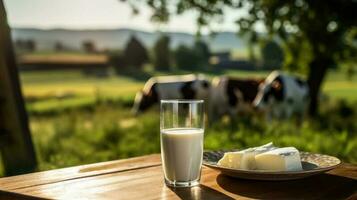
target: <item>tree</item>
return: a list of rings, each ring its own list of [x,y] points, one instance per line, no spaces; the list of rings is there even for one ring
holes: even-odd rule
[[[261,53],[263,62],[263,68],[266,69],[281,69],[284,59],[284,53],[282,49],[277,42],[273,41],[274,40],[270,40],[264,42],[261,49]]]
[[[23,49],[25,41],[20,38],[21,39],[16,39],[15,44],[15,48],[18,49]]]
[[[194,55],[195,53],[197,60],[198,58],[198,63],[200,67],[204,67],[208,65],[209,59],[211,55],[210,50],[208,46],[204,41],[200,40],[196,40],[196,41],[193,47]]]
[[[124,53],[125,63],[126,65],[131,67],[135,67],[139,69],[142,68],[143,64],[147,62],[149,59],[148,54],[146,49],[141,43],[135,36],[131,36],[131,37],[125,48]]]
[[[198,63],[198,60],[196,55],[194,51],[190,48],[184,45],[180,45],[176,50],[174,53],[174,54],[176,65],[177,68],[187,70],[191,70],[197,67]]]
[[[196,69],[199,67],[204,67],[208,65],[210,54],[211,56],[210,51],[208,46],[205,42],[201,40],[197,40],[192,47],[188,47],[184,45],[180,45],[176,50],[174,53],[175,60],[176,62],[176,66],[181,69],[190,70]]]
[[[170,51],[169,47],[170,39],[167,35],[163,35],[159,37],[159,38],[156,42],[153,49],[154,53],[154,65],[156,69],[161,70],[170,70]]]
[[[56,41],[54,47],[54,49],[57,53],[58,52],[64,51],[65,48],[62,42],[60,41]]]
[[[83,40],[82,47],[84,51],[84,52],[89,53],[93,53],[97,52],[95,43],[91,40],[85,40],[84,42]]]
[[[22,97],[21,86],[16,61],[15,54],[13,50],[10,27],[8,24],[7,16],[4,4],[2,0],[0,0],[0,79],[0,86],[1,90],[0,101],[0,119],[1,141],[0,156],[2,160],[2,168],[6,175],[13,175],[32,171],[36,168],[37,162],[29,127],[29,121],[26,112],[24,99]]]
[[[317,112],[317,101],[321,86],[328,68],[341,60],[356,57],[356,24],[357,20],[355,14],[357,6],[357,2],[349,0],[337,0],[315,1],[302,0],[288,1],[273,0],[269,1],[263,0],[238,0],[234,1],[220,0],[211,1],[209,0],[184,0],[171,2],[166,0],[145,0],[149,7],[153,9],[153,20],[167,22],[171,13],[181,14],[187,11],[198,11],[197,23],[199,27],[208,26],[212,21],[222,19],[226,8],[240,9],[241,8],[247,9],[247,14],[236,20],[241,33],[245,33],[254,38],[257,34],[254,27],[259,23],[263,23],[269,34],[276,35],[283,41],[286,48],[293,58],[297,58],[309,51],[310,59],[306,62],[308,74],[308,84],[310,88],[310,100],[309,113],[314,116]],[[346,39],[347,36],[352,34],[352,42]],[[173,6],[177,9],[172,11]]]
[[[121,52],[108,52],[107,54],[109,61],[110,64],[114,69],[116,73],[116,74],[120,74],[124,69],[125,71],[125,61],[124,57]]]
[[[25,40],[21,39],[17,39],[15,42],[15,48],[19,50],[26,51],[27,51],[31,52],[36,50],[36,43],[35,41],[31,39]]]
[[[25,41],[25,49],[31,52],[35,51],[36,49],[36,42],[32,39],[27,39],[29,40]]]

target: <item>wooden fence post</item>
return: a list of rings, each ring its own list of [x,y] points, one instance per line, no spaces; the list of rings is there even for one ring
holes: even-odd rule
[[[2,0],[0,0],[0,145],[1,155],[6,175],[11,175],[33,171],[36,166],[36,159],[28,124],[28,120],[22,96],[14,52],[11,39],[10,30],[7,20],[4,4]]]

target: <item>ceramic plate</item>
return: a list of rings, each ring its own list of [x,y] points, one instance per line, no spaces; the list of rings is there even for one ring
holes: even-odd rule
[[[260,170],[241,170],[223,167],[217,165],[218,160],[221,159],[226,151],[208,151],[204,152],[203,159],[203,164],[211,168],[218,170],[222,173],[229,176],[234,177],[247,179],[260,180],[269,180],[274,181],[299,179],[307,177],[328,171],[337,167],[341,162],[338,158],[331,156],[325,155],[306,152],[300,152],[303,170],[302,171],[288,172],[272,172]]]

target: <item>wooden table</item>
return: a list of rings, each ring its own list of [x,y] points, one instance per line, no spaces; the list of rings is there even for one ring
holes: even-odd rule
[[[43,198],[56,199],[346,199],[357,199],[357,166],[350,164],[343,164],[338,168],[327,173],[300,180],[275,182],[265,181],[253,181],[249,180],[235,179],[221,175],[217,172],[207,167],[203,167],[201,185],[196,187],[191,188],[173,189],[166,186],[163,182],[163,176],[159,154],[146,156],[73,167],[3,178],[0,179],[0,199],[39,199]]]

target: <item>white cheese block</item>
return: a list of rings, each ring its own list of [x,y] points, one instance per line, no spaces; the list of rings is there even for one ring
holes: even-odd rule
[[[230,164],[230,157],[233,152],[226,152],[225,154],[224,152],[224,156],[217,162],[217,165],[228,167],[231,167],[229,166]]]
[[[302,170],[302,168],[300,156],[299,152],[296,148],[292,147],[283,147],[285,148],[280,148],[269,151],[255,156],[256,166],[257,170],[281,171],[298,171]]]
[[[268,144],[261,146],[240,151],[236,152],[229,152],[225,153],[223,157],[218,161],[218,165],[230,168],[239,169],[249,170],[256,169],[255,156],[259,154],[277,148],[273,146],[273,143],[268,143]]]
[[[252,168],[254,164],[252,161],[253,160],[254,162],[254,156],[253,152],[247,152],[249,151],[244,152],[240,151],[241,152],[229,152],[225,153],[224,157],[218,162],[218,166],[219,165],[226,167],[237,169],[248,169]]]

